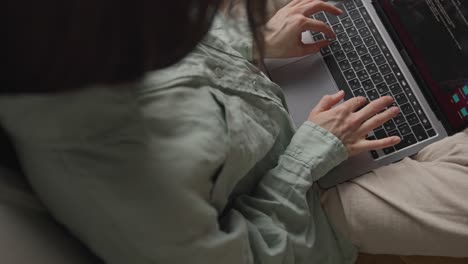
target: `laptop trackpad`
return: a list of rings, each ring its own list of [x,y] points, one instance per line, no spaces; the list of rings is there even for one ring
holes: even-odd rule
[[[310,112],[324,95],[337,93],[338,89],[328,70],[326,65],[320,55],[312,55],[277,68],[271,69],[270,71],[273,81],[280,85],[284,92],[291,116],[293,117],[296,126],[300,126],[307,119]]]

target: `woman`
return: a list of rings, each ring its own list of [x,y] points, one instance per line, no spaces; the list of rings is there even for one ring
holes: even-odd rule
[[[174,1],[164,2],[164,9],[150,1],[100,3],[79,1],[65,2],[30,3],[31,15],[14,1],[6,9],[13,26],[6,44],[10,49],[8,84],[0,101],[0,121],[13,139],[26,174],[37,192],[56,217],[108,263],[353,263],[357,254],[354,246],[334,231],[321,207],[318,192],[312,184],[349,156],[372,149],[382,148],[399,143],[398,137],[368,142],[364,135],[398,113],[394,107],[377,114],[392,102],[391,98],[382,98],[369,104],[362,98],[352,99],[332,109],[344,97],[343,93],[325,97],[311,113],[308,121],[296,131],[289,116],[279,87],[269,81],[251,62],[254,58],[251,39],[232,35],[225,27],[228,22],[222,17],[217,17],[209,33],[205,35],[216,7],[213,1]],[[310,14],[324,10],[336,15],[341,11],[321,1],[295,0],[270,19],[264,38],[259,28],[265,16],[252,10],[264,10],[263,1],[248,1],[249,19],[258,42],[259,50],[270,56],[295,56],[317,51],[329,42],[307,46],[300,43],[299,34],[305,30],[320,30],[332,38],[333,34],[325,24],[307,18]],[[176,62],[194,48],[193,52],[182,61],[168,68],[153,72]]]

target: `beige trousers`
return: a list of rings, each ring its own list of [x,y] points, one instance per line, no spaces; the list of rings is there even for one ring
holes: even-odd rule
[[[468,257],[468,129],[461,133],[428,146],[415,156],[376,170],[326,191],[322,195],[322,203],[330,220],[341,233],[352,241],[362,252],[376,254],[442,256],[461,257]]]

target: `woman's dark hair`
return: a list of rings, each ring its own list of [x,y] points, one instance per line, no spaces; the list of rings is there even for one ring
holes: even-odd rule
[[[2,64],[6,66],[1,74],[3,80],[0,93],[36,93],[66,91],[94,84],[108,83],[109,84],[135,81],[143,76],[145,72],[169,66],[187,55],[203,37],[209,28],[221,0],[171,0],[165,1],[145,0],[7,0],[3,8],[3,16],[6,20],[3,24],[5,40],[1,45],[1,52],[5,54]],[[261,28],[265,21],[265,0],[245,0],[250,24],[258,46],[262,47],[262,39]]]

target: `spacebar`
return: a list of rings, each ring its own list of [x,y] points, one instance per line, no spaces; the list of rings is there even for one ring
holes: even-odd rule
[[[339,89],[343,90],[345,93],[345,100],[347,100],[354,97],[352,92],[349,87],[349,86],[342,73],[340,68],[335,59],[332,55],[329,55],[324,57],[324,59]]]

